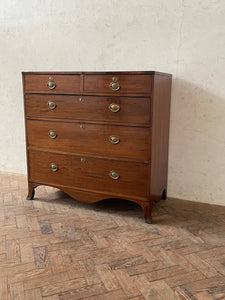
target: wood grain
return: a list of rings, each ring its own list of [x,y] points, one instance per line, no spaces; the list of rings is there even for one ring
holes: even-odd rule
[[[167,77],[159,76],[154,76],[153,100],[151,106],[152,132],[151,130],[151,154],[150,158],[151,164],[149,192],[149,196],[152,201],[158,201],[161,199],[163,191],[168,189],[167,188],[168,158],[169,136],[170,109],[171,85],[172,79]]]
[[[52,149],[60,151],[65,151],[103,155],[112,156],[117,156],[143,160],[148,160],[149,130],[149,128],[145,128],[122,126],[114,126],[94,124],[84,123],[61,122],[29,120],[27,122],[28,145],[33,148],[48,149]],[[118,136],[120,140],[118,144],[112,144],[109,139],[113,135]],[[50,138],[48,134],[51,129],[58,135],[55,139]]]
[[[151,83],[152,77],[148,75],[135,75],[131,73],[132,74],[126,75],[117,75],[116,73],[112,75],[91,75],[87,74],[84,78],[84,92],[91,93],[89,92],[95,93],[102,92],[108,94],[115,94],[119,95],[134,94],[134,95],[139,94],[143,95],[152,93],[151,92]],[[110,87],[110,83],[112,82],[112,77],[117,77],[120,88],[119,90],[114,92]]]
[[[8,299],[8,295],[7,282],[7,277],[0,277],[0,299],[8,300],[6,299]]]
[[[25,84],[24,88],[26,92],[34,91],[37,92],[42,92],[51,94],[67,92],[67,93],[79,91],[80,89],[80,76],[78,75],[57,75],[53,74],[37,75],[25,74],[24,72],[24,76],[25,80],[24,79]],[[52,75],[54,81],[56,85],[55,89],[52,89],[52,90],[47,87],[47,83],[49,80],[50,75],[51,77]]]
[[[20,300],[24,300],[25,298],[24,291],[24,287],[22,282],[16,282],[18,283],[10,284],[10,291],[11,299]]]
[[[150,102],[149,98],[133,97],[119,97],[91,96],[83,95],[77,96],[65,95],[25,94],[25,101],[27,116],[33,118],[37,117],[59,119],[87,120],[90,121],[100,121],[120,123],[132,123],[149,124],[150,120]],[[115,113],[109,109],[109,105],[114,103],[120,106],[120,110]],[[48,101],[51,101],[55,103],[56,107],[55,109],[49,109],[47,105]],[[83,102],[80,102],[81,97]]]
[[[106,159],[100,159],[82,156],[81,157],[37,151],[29,151],[30,165],[30,176],[31,180],[38,181],[45,183],[61,184],[64,185],[99,190],[107,192],[114,192],[145,197],[147,192],[146,188],[146,182],[145,180],[147,172],[147,165],[145,164],[128,162],[114,161]],[[121,177],[117,180],[110,178],[109,174],[111,170],[117,171]],[[58,171],[54,172],[49,168],[50,163],[55,163],[58,167]],[[85,158],[85,162],[81,162],[81,158]]]

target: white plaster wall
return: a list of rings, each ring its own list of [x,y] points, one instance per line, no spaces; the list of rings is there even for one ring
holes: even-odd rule
[[[168,191],[168,196],[225,205],[225,86],[224,82],[225,68],[225,0],[52,0],[0,0],[0,144],[0,170],[21,173],[26,173],[25,142],[21,72],[25,71],[114,70],[157,70],[173,73],[173,85],[171,115]]]

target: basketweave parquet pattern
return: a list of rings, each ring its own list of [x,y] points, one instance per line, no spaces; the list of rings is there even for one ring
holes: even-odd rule
[[[80,299],[99,300],[128,299],[139,300],[148,299],[152,300],[195,299],[200,300],[225,299],[225,207],[222,207],[172,199],[162,201],[155,206],[153,213],[154,224],[150,225],[144,223],[141,207],[133,203],[120,200],[109,200],[94,204],[87,204],[78,202],[70,198],[62,192],[52,188],[42,186],[37,189],[34,201],[25,200],[27,192],[25,176],[6,173],[0,173],[0,280],[0,299],[23,300],[36,300],[42,299],[49,300]]]

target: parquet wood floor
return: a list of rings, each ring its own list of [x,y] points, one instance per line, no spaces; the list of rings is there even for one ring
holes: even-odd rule
[[[27,193],[26,176],[1,172],[0,178],[0,300],[9,300],[58,300],[75,299],[98,300],[130,299],[137,300],[171,300],[175,299],[200,300],[225,299],[225,207],[172,199],[168,199],[155,205],[153,213],[154,224],[149,225],[144,222],[141,208],[137,205],[127,201],[111,199],[95,204],[85,204],[72,199],[60,191],[50,187],[38,187],[33,201],[25,201]]]

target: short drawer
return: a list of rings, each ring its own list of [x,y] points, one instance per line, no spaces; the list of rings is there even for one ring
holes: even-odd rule
[[[60,118],[82,120],[95,120],[111,122],[118,122],[135,123],[146,124],[150,122],[150,98],[126,97],[82,96],[57,95],[29,94],[25,94],[25,98],[26,116],[31,117]]]
[[[119,74],[111,75],[101,75],[84,75],[84,92],[91,93],[105,93],[109,94],[128,95],[135,95],[139,94],[146,95],[151,93],[152,79],[151,75],[123,75]]]
[[[54,93],[69,93],[80,92],[81,84],[80,75],[59,75],[49,74],[41,75],[25,74],[24,77],[24,88],[25,92],[33,92]]]
[[[148,151],[149,139],[149,128],[126,126],[115,126],[84,123],[60,122],[31,120],[27,120],[27,127],[28,143],[29,147],[52,149],[62,151],[78,152],[103,155],[119,156],[124,157],[134,158],[142,160],[147,160],[149,156]]]
[[[113,160],[93,158],[89,157],[58,154],[38,151],[29,151],[29,160],[30,180],[36,181],[44,183],[54,184],[98,190],[119,194],[124,194],[143,197],[146,197],[147,193],[147,184],[146,180],[147,176],[147,164],[141,163],[125,162]]]

